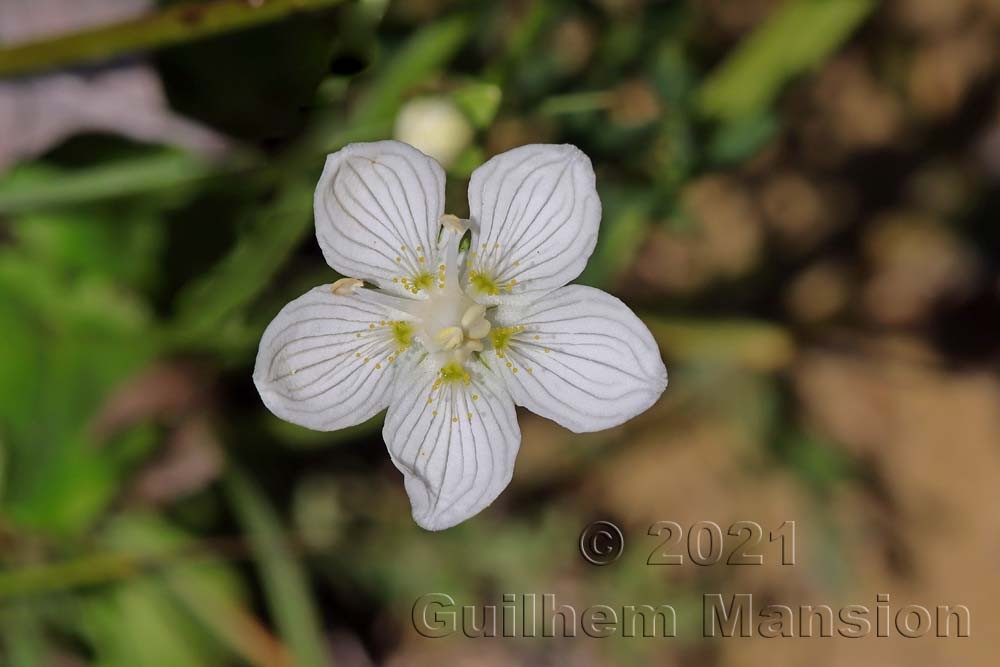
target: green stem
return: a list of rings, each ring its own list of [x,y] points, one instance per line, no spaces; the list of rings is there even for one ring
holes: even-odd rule
[[[596,91],[592,92],[583,92],[553,96],[543,101],[539,108],[539,112],[545,115],[553,115],[591,112],[604,110],[610,107],[614,101],[614,93],[610,91]]]
[[[126,554],[99,554],[77,560],[65,562],[41,564],[0,572],[0,601],[6,601],[12,598],[63,591],[85,586],[100,584],[132,577],[148,566],[148,559]]]
[[[209,2],[193,2],[169,7],[155,13],[132,20],[53,38],[35,41],[0,49],[0,77],[16,76],[83,63],[101,61],[199,39],[279,20],[295,13],[322,10],[339,4],[344,0],[213,0]]]

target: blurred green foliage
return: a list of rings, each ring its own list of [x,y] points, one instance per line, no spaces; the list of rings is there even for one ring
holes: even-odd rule
[[[400,637],[378,635],[384,615],[407,620],[414,598],[435,589],[468,601],[500,591],[541,590],[580,565],[574,546],[586,512],[600,511],[572,481],[602,464],[609,446],[626,446],[630,431],[582,436],[545,484],[526,481],[508,506],[441,534],[425,534],[411,523],[398,483],[378,444],[379,418],[338,434],[316,434],[278,421],[260,406],[249,378],[260,333],[280,307],[312,285],[334,281],[312,240],[312,191],[326,155],[352,142],[391,137],[399,108],[416,95],[439,95],[453,102],[474,128],[474,139],[449,168],[449,209],[463,215],[465,182],[475,167],[512,142],[563,141],[579,144],[595,161],[604,211],[601,240],[580,282],[617,290],[652,232],[685,228],[684,187],[714,168],[751,162],[783,131],[779,94],[798,77],[822,66],[878,6],[874,0],[788,0],[748,33],[713,51],[698,39],[699,3],[461,3],[385,3],[369,0],[290,18],[277,8],[242,33],[238,19],[208,42],[200,30],[176,32],[177,7],[169,10],[170,34],[109,27],[102,42],[58,40],[15,53],[0,49],[0,72],[133,54],[137,46],[171,47],[154,55],[172,103],[233,139],[225,155],[205,156],[103,135],[73,139],[0,177],[0,664],[39,667],[69,656],[101,667],[332,664],[330,626],[394,647]],[[746,440],[779,442],[769,453],[818,494],[857,473],[843,455],[784,414],[780,374],[796,351],[792,333],[760,308],[728,308],[730,294],[653,299],[638,292],[634,301],[671,363],[673,403],[667,409],[723,422]],[[165,458],[172,436],[192,415],[205,420],[228,461],[203,487],[165,499],[141,497],[134,481]],[[185,361],[208,371],[189,380],[206,393],[181,409],[161,410],[157,386],[126,384],[152,365]],[[592,594],[603,601],[640,599],[652,584],[639,561],[588,575]],[[697,622],[692,589],[659,580],[690,624]],[[310,544],[311,525],[295,525],[301,507],[322,507],[330,525]],[[604,648],[617,658],[640,660],[651,648],[623,642]],[[317,469],[330,473],[331,484],[316,483]],[[236,534],[232,549],[212,540]],[[133,412],[117,423],[123,401]]]

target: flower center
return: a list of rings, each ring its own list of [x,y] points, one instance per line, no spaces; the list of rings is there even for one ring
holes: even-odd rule
[[[471,353],[483,350],[483,339],[489,335],[492,324],[485,318],[486,307],[476,303],[471,299],[458,287],[452,284],[448,284],[443,287],[428,290],[428,298],[423,304],[419,318],[422,328],[422,339],[429,352],[447,353],[450,358],[460,363],[465,361]]]

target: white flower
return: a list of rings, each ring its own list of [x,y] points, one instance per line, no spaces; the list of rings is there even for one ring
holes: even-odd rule
[[[329,157],[315,194],[316,235],[328,264],[348,278],[312,290],[284,307],[262,336],[253,379],[266,406],[280,418],[316,430],[336,430],[360,423],[388,407],[383,433],[392,461],[403,474],[415,521],[429,531],[453,527],[488,506],[509,483],[521,439],[514,406],[519,404],[578,433],[616,426],[651,407],[666,387],[666,370],[649,330],[620,300],[594,288],[566,284],[579,275],[594,247],[602,211],[589,158],[571,145],[526,145],[493,158],[473,173],[469,187],[470,221],[443,214],[445,175],[437,162],[408,145],[394,141],[352,144]],[[465,230],[471,230],[471,247],[460,248]]]

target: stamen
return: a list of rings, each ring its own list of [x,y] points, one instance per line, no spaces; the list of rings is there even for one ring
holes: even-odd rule
[[[465,328],[470,338],[478,340],[489,334],[491,327],[490,322],[484,318],[480,318]]]
[[[470,374],[457,362],[451,361],[439,370],[440,376],[437,382],[451,383],[460,381],[466,384],[470,382]]]
[[[445,229],[458,234],[462,234],[466,231],[467,227],[460,218],[452,214],[445,214],[440,217],[440,222]]]
[[[399,346],[397,353],[398,354],[411,346],[414,329],[413,325],[409,322],[405,321],[394,321],[389,324],[391,329],[391,333],[394,340]]]
[[[482,272],[470,270],[469,274],[471,285],[481,293],[491,295],[495,295],[499,294],[499,286],[490,276]]]
[[[515,326],[493,328],[489,333],[493,347],[497,352],[498,357],[503,358],[504,354],[503,351],[508,347],[515,334],[524,331],[523,325],[513,325]]]
[[[355,278],[341,278],[334,282],[330,287],[331,293],[338,296],[345,296],[352,295],[355,291],[363,286],[363,281]]]
[[[454,326],[441,329],[436,335],[435,339],[437,343],[447,350],[455,349],[461,345],[463,341],[463,333],[461,328]]]
[[[486,307],[480,304],[475,304],[469,307],[462,316],[461,323],[463,328],[467,328],[476,320],[483,318],[486,311]],[[476,336],[477,338],[482,336]]]

